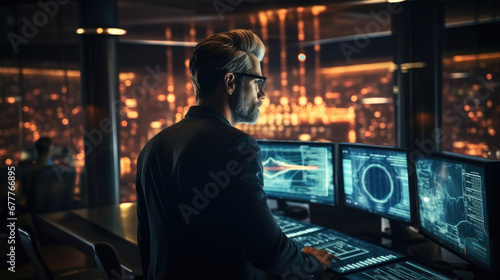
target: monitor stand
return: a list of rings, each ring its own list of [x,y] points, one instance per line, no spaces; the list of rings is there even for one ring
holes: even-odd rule
[[[359,237],[362,235],[364,239],[370,239],[366,241],[375,242],[380,239],[381,223],[380,216],[353,208],[339,207],[334,207],[326,205],[310,204],[310,211],[311,223],[322,226],[327,228],[331,228],[352,236]]]
[[[388,230],[387,228],[383,230],[382,235],[384,237],[392,240],[397,241],[408,244],[412,244],[419,243],[425,241],[425,238],[417,232],[410,229],[408,225],[393,220],[389,220],[390,227]]]
[[[286,200],[281,199],[277,199],[277,208],[280,213],[285,216],[295,219],[300,220],[307,219],[309,215],[308,213],[308,209],[304,207],[296,206],[291,206],[287,204]]]
[[[436,260],[429,263],[428,264],[430,267],[444,274],[450,275],[454,275],[458,276],[458,279],[468,280],[477,279],[491,279],[491,275],[486,274],[473,266],[473,265],[466,263],[455,263],[449,262],[442,260]]]

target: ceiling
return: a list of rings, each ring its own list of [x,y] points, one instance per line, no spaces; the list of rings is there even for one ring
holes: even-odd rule
[[[235,28],[249,28],[258,34],[263,30],[259,14],[264,15],[268,23],[269,43],[279,45],[280,35],[280,26],[279,13],[286,11],[285,27],[288,44],[297,44],[298,22],[299,15],[304,18],[304,45],[313,45],[316,29],[320,40],[325,43],[342,40],[357,34],[368,23],[374,20],[374,14],[387,12],[388,4],[381,0],[350,1],[344,0],[320,0],[314,1],[294,0],[290,1],[280,0],[189,0],[178,1],[167,0],[118,0],[118,27],[126,29],[128,34],[120,37],[120,41],[132,46],[145,43],[164,44],[166,27],[172,30],[172,41],[180,42],[191,41],[190,30],[195,29],[194,41],[199,41],[206,37],[210,30],[216,33]],[[60,6],[60,11],[49,19],[48,23],[40,27],[32,38],[28,38],[27,43],[19,45],[19,49],[27,51],[14,53],[11,40],[7,35],[11,33],[21,34],[23,19],[32,20],[34,14],[42,10],[37,0],[5,0],[0,3],[0,58],[10,58],[14,60],[18,57],[24,55],[29,58],[33,56],[56,55],[61,51],[53,45],[66,45],[70,48],[78,45],[78,36],[74,31],[79,27],[78,20],[79,14],[76,0]],[[447,0],[445,4],[446,25],[468,24],[480,21],[500,21],[500,4],[495,0],[474,1],[466,0]],[[325,6],[325,10],[319,9],[319,30],[314,27],[314,6]],[[390,24],[380,26],[380,32],[389,32],[391,28]],[[304,7],[303,12],[298,12],[297,7]]]
[[[278,25],[278,11],[284,9],[288,10],[286,23],[288,28],[296,29],[298,13],[296,7],[305,7],[303,15],[306,22],[313,18],[311,6],[325,5],[327,9],[319,14],[321,21],[320,38],[340,37],[355,33],[354,27],[361,26],[366,22],[373,19],[372,13],[380,12],[388,9],[386,1],[380,0],[350,1],[344,0],[318,0],[314,1],[294,0],[187,0],[180,1],[149,0],[118,0],[118,26],[127,30],[128,34],[123,39],[165,40],[164,30],[168,26],[174,27],[194,25],[198,30],[211,24],[215,30],[229,27],[250,26],[253,18],[258,21],[259,12],[268,12],[269,25]],[[500,7],[496,0],[477,1],[463,0],[445,1],[447,23],[471,21],[477,18],[491,18],[500,17]],[[64,35],[73,33],[78,25],[78,11],[76,1],[71,1],[67,4],[61,6],[60,12],[42,29],[44,34],[50,36],[40,36],[37,41],[43,42],[53,40],[52,34],[57,34],[57,30],[60,26]],[[1,24],[8,30],[15,29],[14,24],[16,20],[26,16],[30,20],[33,14],[41,10],[37,0],[5,0],[0,3]],[[184,34],[180,33],[173,34],[177,40],[184,40]],[[311,27],[306,24],[306,28]]]

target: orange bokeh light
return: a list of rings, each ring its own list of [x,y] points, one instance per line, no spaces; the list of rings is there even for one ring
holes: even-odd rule
[[[314,99],[314,104],[319,106],[320,105],[323,103],[323,98],[320,96],[316,96]]]
[[[318,15],[322,12],[324,12],[326,10],[326,6],[313,6],[311,11],[313,15],[317,16]]]
[[[307,97],[305,96],[301,96],[298,101],[299,103],[299,105],[304,106],[307,104]]]
[[[138,118],[138,114],[139,116],[138,112],[134,111],[131,111],[127,112],[127,117],[131,119],[135,119]]]
[[[354,130],[350,130],[348,134],[348,141],[351,143],[355,143],[356,141],[356,132]]]
[[[284,106],[285,105],[287,105],[289,101],[287,97],[281,97],[280,100],[280,104]]]
[[[327,92],[325,95],[326,98],[329,99],[335,99],[340,98],[341,94],[338,92]]]
[[[161,123],[158,121],[154,121],[150,123],[151,128],[157,129],[161,127]]]
[[[160,101],[165,101],[166,100],[166,96],[163,94],[161,94],[157,96],[157,100]]]
[[[172,93],[171,93],[167,95],[167,100],[170,104],[171,103],[175,102],[176,98],[174,94]]]

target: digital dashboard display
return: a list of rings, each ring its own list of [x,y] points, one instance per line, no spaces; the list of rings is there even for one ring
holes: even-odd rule
[[[405,222],[411,222],[410,194],[406,152],[384,148],[378,148],[371,146],[351,146],[343,144],[340,149],[341,153],[343,184],[344,190],[345,204],[349,206],[354,207],[386,217]]]
[[[276,142],[258,141],[262,154],[262,163],[264,171],[264,190],[269,197],[274,198],[315,203],[330,205],[334,205],[334,184],[333,145],[328,143],[300,142]]]
[[[420,223],[423,232],[459,255],[485,268],[490,269],[490,241],[486,211],[485,170],[480,166],[458,161],[431,157],[433,158],[417,158],[416,165],[417,186],[418,190]]]

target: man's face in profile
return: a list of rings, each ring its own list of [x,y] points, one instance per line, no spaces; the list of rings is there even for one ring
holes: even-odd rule
[[[247,77],[243,77],[243,82],[237,85],[234,93],[231,97],[230,104],[232,112],[233,123],[244,123],[255,124],[260,116],[260,112],[259,108],[262,104],[261,100],[266,96],[265,92],[259,92],[258,80]],[[248,74],[251,74],[261,76],[262,74],[259,61],[253,54],[249,54],[252,63],[252,67]]]

